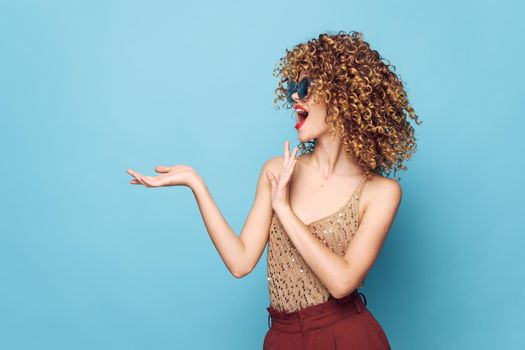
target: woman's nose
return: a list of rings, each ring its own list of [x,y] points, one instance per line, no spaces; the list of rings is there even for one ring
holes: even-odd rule
[[[301,100],[300,99],[297,91],[296,91],[291,95],[293,100],[297,102]]]

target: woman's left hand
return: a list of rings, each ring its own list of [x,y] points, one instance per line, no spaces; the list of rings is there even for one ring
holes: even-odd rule
[[[285,142],[283,164],[278,179],[275,176],[271,171],[266,171],[266,176],[271,185],[272,208],[276,211],[283,208],[290,207],[289,200],[288,184],[294,169],[297,160],[295,157],[298,151],[298,147],[294,148],[291,155],[289,151],[290,143],[287,139]]]

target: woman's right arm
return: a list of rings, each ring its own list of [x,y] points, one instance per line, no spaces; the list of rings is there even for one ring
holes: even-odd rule
[[[271,201],[271,187],[265,175],[267,170],[271,170],[274,174],[278,174],[282,165],[282,157],[274,157],[265,162],[259,175],[254,202],[239,236],[233,230],[226,220],[215,202],[204,181],[196,172],[189,184],[194,194],[207,231],[213,243],[226,266],[233,276],[240,278],[250,273],[256,265],[260,258],[268,240],[271,220],[273,212]]]

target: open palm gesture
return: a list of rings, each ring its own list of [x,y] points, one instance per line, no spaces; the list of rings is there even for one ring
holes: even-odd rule
[[[130,182],[132,184],[141,184],[147,187],[174,186],[180,185],[189,186],[192,179],[196,176],[196,172],[192,167],[185,165],[178,165],[174,166],[156,166],[155,171],[160,174],[156,176],[145,176],[131,169],[126,172],[134,177]]]
[[[284,155],[282,167],[278,180],[271,171],[267,171],[266,175],[271,185],[272,206],[275,211],[278,208],[289,207],[289,195],[288,184],[294,169],[297,160],[295,157],[298,151],[298,147],[294,148],[291,155],[289,151],[290,143],[287,139],[284,146]]]

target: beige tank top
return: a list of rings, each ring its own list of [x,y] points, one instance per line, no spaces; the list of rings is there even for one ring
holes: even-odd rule
[[[296,311],[309,306],[325,302],[331,296],[327,289],[304,261],[288,236],[278,218],[274,213],[271,222],[267,256],[267,262],[268,284],[271,307],[276,310],[289,312]],[[334,252],[341,256],[345,254],[350,243],[359,226],[359,199],[367,179],[363,176],[363,180],[345,204],[334,213],[311,223],[307,226],[311,233]],[[363,280],[358,288],[362,288],[365,284]]]

